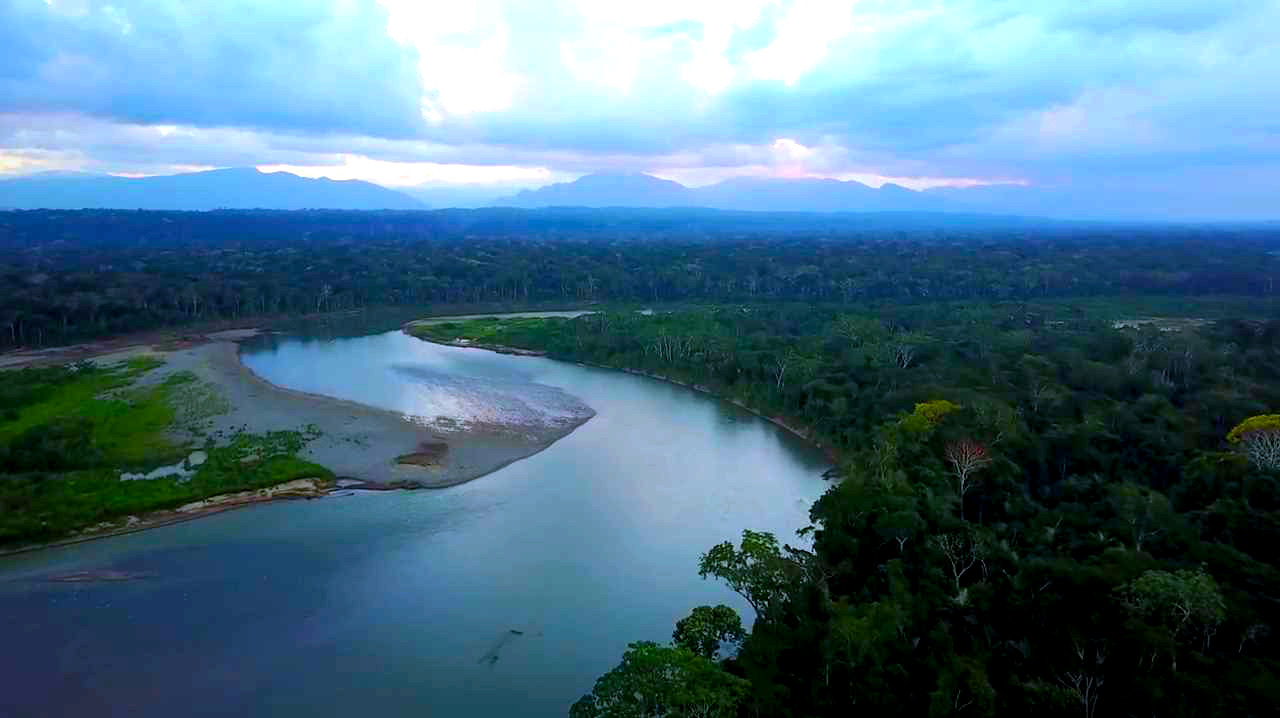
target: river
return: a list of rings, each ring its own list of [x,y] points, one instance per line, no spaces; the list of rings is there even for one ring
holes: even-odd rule
[[[560,716],[636,640],[669,640],[674,623],[696,604],[728,602],[751,623],[746,603],[719,583],[697,577],[698,554],[746,528],[774,531],[786,542],[806,523],[809,505],[825,490],[823,455],[772,424],[696,392],[642,377],[548,360],[430,344],[391,331],[352,339],[275,338],[246,348],[245,364],[273,383],[423,416],[448,408],[483,414],[487,394],[456,388],[528,385],[533,395],[557,387],[591,405],[597,416],[546,450],[470,483],[438,491],[356,493],[319,500],[262,505],[160,529],[0,560],[0,716],[98,715],[445,716]],[[51,583],[49,575],[99,569],[127,572],[133,580],[89,583]]]

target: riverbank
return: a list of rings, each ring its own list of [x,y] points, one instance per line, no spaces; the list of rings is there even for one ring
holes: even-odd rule
[[[464,339],[459,339],[451,341],[439,341],[428,339],[424,337],[416,337],[444,346],[449,346],[461,348],[472,348],[481,349],[501,354],[518,356],[539,357],[545,357],[547,352],[536,350],[530,350],[494,344],[479,342],[474,342]]]
[[[331,469],[335,475],[398,488],[447,488],[489,474],[515,461],[540,452],[590,418],[530,435],[525,426],[514,432],[501,425],[443,426],[418,423],[398,413],[349,401],[279,387],[257,376],[240,360],[241,343],[262,333],[255,327],[194,336],[178,346],[137,344],[124,347],[111,346],[106,353],[92,354],[81,348],[76,354],[105,365],[145,356],[164,362],[140,381],[139,386],[159,384],[175,374],[188,373],[211,391],[211,400],[221,404],[222,411],[203,418],[199,426],[180,426],[174,432],[177,442],[194,442],[207,435],[220,440],[242,432],[256,434],[306,428],[318,435],[307,443],[298,456]],[[440,447],[438,460],[428,465],[397,462],[397,457],[419,454],[424,447]]]
[[[164,432],[174,447],[222,446],[243,436],[265,436],[277,432],[292,432],[303,436],[296,458],[331,471],[340,481],[323,481],[305,487],[292,480],[274,486],[214,495],[173,509],[126,511],[91,526],[69,526],[77,532],[58,539],[0,549],[0,555],[96,539],[168,525],[255,504],[273,501],[323,497],[336,489],[363,488],[384,490],[446,488],[479,478],[543,450],[591,418],[593,411],[573,421],[531,432],[528,426],[510,427],[492,424],[425,423],[392,411],[277,386],[254,374],[241,359],[241,344],[262,333],[257,328],[249,327],[191,337],[180,343],[117,343],[71,348],[70,355],[108,367],[131,361],[155,364],[127,387],[130,392],[148,392],[181,381],[182,386],[198,388],[175,403],[176,419]],[[255,466],[268,456],[249,449],[243,459],[245,467]],[[237,458],[229,469],[234,474],[238,469]]]
[[[622,367],[622,368],[578,362],[584,366],[618,370],[630,374],[642,376],[698,391],[735,406],[775,425],[793,435],[811,444],[822,451],[833,464],[839,462],[839,455],[836,449],[825,445],[815,437],[815,433],[812,428],[794,424],[781,416],[771,416],[756,409],[738,399],[724,396],[701,384],[693,384],[652,372]]]
[[[216,495],[172,509],[153,511],[104,522],[88,527],[65,539],[0,550],[0,556],[4,556],[65,546],[167,526],[257,504],[286,500],[321,498],[328,495],[336,486],[335,482],[321,479],[307,478],[293,480],[267,488]]]
[[[411,336],[445,346],[464,348],[476,348],[507,355],[540,357],[546,355],[546,351],[520,348],[471,338],[458,338],[451,341],[432,336],[429,327],[440,325],[464,323],[496,318],[506,321],[528,319],[537,320],[551,318],[572,319],[595,312],[591,310],[574,310],[572,311],[540,312],[520,312],[500,314],[474,314],[450,316],[436,316],[412,320],[403,324],[400,330]]]
[[[825,445],[815,436],[816,432],[811,428],[795,424],[780,416],[771,416],[735,398],[719,394],[706,385],[691,383],[645,370],[599,364],[574,360],[577,365],[617,371],[661,381],[696,391],[733,405],[771,423],[820,449],[833,464],[839,464],[840,454],[835,448]],[[503,354],[523,356],[546,356],[546,352],[490,343],[471,342],[465,339],[443,340],[413,331],[413,327],[443,323],[449,319],[425,320],[406,323],[402,330],[407,334],[420,340],[445,346],[476,348]],[[465,317],[472,320],[484,317]]]

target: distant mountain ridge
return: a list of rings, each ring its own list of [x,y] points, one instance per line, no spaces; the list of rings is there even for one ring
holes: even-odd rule
[[[423,210],[432,207],[502,207],[526,209],[557,207],[654,209],[693,208],[748,212],[957,214],[1031,217],[1067,220],[1162,222],[1276,221],[1278,214],[1271,187],[1249,187],[1230,202],[1203,201],[1202,189],[1192,183],[1171,193],[1121,185],[1034,186],[1003,184],[914,190],[890,183],[874,188],[860,182],[817,178],[735,177],[709,186],[691,187],[643,173],[597,173],[500,198],[501,187],[477,185],[426,185],[395,190],[360,180],[308,179],[284,172],[262,173],[250,167],[173,175],[131,178],[77,172],[53,171],[0,180],[0,209],[298,210],[303,209],[369,210]]]
[[[251,209],[332,209],[365,210],[392,209],[404,210],[425,209],[425,204],[404,194],[372,183],[356,180],[309,179],[285,172],[264,173],[252,168],[231,168],[192,173],[134,178],[67,172],[51,172],[0,180],[0,207],[23,209],[82,209],[86,208],[172,210]]]
[[[512,197],[496,200],[495,205],[528,208],[552,206],[625,207],[640,207],[653,208],[698,206],[690,194],[690,189],[676,182],[641,173],[596,173],[583,176],[571,182],[553,184],[531,190],[523,190]]]
[[[808,178],[793,179],[740,177],[701,187],[687,187],[676,182],[638,173],[613,174],[603,173],[587,175],[571,182],[550,185],[496,200],[496,205],[529,208],[556,206],[617,207],[702,207],[716,209],[752,211],[791,211],[798,212],[963,211],[961,206],[951,207],[951,202],[939,195],[915,191],[891,183],[876,188],[851,180]]]
[[[856,181],[815,178],[785,178],[735,177],[708,186],[692,187],[643,174],[593,174],[571,182],[555,184],[496,200],[498,206],[533,208],[557,206],[651,208],[691,207],[762,212],[906,212],[1037,217],[1072,220],[1130,221],[1221,221],[1224,217],[1240,221],[1276,220],[1277,212],[1264,187],[1255,188],[1234,203],[1204,203],[1199,188],[1191,184],[1174,193],[1145,191],[1139,187],[1094,185],[1034,186],[1012,183],[957,187],[940,187],[917,191],[891,183],[875,188]]]

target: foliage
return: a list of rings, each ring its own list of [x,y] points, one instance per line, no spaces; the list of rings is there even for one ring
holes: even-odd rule
[[[1120,592],[1127,604],[1139,613],[1162,622],[1169,622],[1176,627],[1175,632],[1191,620],[1207,626],[1217,625],[1226,617],[1223,600],[1212,577],[1202,572],[1185,570],[1171,572],[1160,570],[1149,570],[1121,588]]]
[[[0,214],[0,346],[38,346],[119,332],[220,320],[385,306],[594,306],[604,311],[572,320],[462,321],[418,331],[439,340],[461,339],[546,351],[550,356],[648,373],[702,388],[795,427],[837,454],[842,477],[812,508],[811,551],[788,548],[762,533],[711,548],[698,567],[751,599],[757,617],[734,657],[719,665],[685,648],[635,644],[626,665],[574,709],[580,715],[723,713],[759,716],[878,715],[1271,715],[1280,703],[1280,565],[1280,484],[1259,453],[1221,451],[1236,422],[1280,405],[1280,326],[1274,308],[1275,227],[991,226],[916,227],[897,219],[568,209],[528,213],[13,212]],[[0,444],[46,436],[50,445],[19,461],[46,464],[79,434],[104,440],[82,442],[86,467],[128,452],[128,412],[147,400],[77,383],[116,381],[61,368],[0,389]],[[74,523],[47,508],[64,505],[81,522],[125,494],[170,491],[163,482],[104,483],[85,503],[30,502],[30,495],[103,478],[88,467],[52,476],[8,476],[1,523],[44,512],[46,525],[20,527],[20,536]],[[946,447],[966,439],[982,444],[987,458],[959,483]],[[233,484],[244,476],[234,462],[211,458],[211,471]],[[953,403],[937,422],[914,409],[941,396]],[[1238,433],[1240,447],[1276,434],[1269,426]],[[89,414],[75,424],[82,401],[100,401]],[[282,455],[278,476],[302,469]]]
[[[1280,415],[1269,414],[1250,417],[1236,426],[1228,434],[1228,441],[1238,446],[1253,464],[1257,468],[1267,471],[1280,471]]]
[[[571,359],[643,371],[701,387],[809,431],[821,444],[837,449],[842,478],[816,502],[810,514],[812,550],[787,548],[771,535],[747,531],[739,544],[721,543],[704,554],[698,569],[746,597],[757,617],[724,670],[750,682],[739,714],[772,716],[869,715],[1269,715],[1280,700],[1280,609],[1270,597],[1280,595],[1280,484],[1272,473],[1256,471],[1241,452],[1223,452],[1223,437],[1239,421],[1280,403],[1280,321],[1250,320],[1186,323],[1160,329],[1115,327],[1102,306],[1042,304],[883,307],[867,316],[844,308],[761,304],[679,308],[649,316],[619,311],[521,328],[520,346]],[[867,343],[888,341],[905,327],[933,338],[908,366],[868,359]],[[806,357],[812,373],[778,387],[774,362],[791,350]],[[508,343],[499,322],[490,322],[497,343]],[[653,351],[658,336],[675,351]]]
[[[726,672],[709,659],[682,647],[661,646],[651,642],[631,643],[619,665],[598,680],[592,693],[575,702],[569,713],[572,718],[727,718],[736,715],[736,708],[748,691],[748,682]]]
[[[139,377],[157,365],[154,359],[146,358],[104,368],[86,362],[73,369],[26,369],[5,375],[15,394],[22,396],[21,405],[11,405],[11,419],[0,423],[0,472],[14,473],[97,468],[108,465],[129,468],[151,462],[164,463],[183,454],[165,434],[175,415],[169,399],[184,378],[172,375],[163,382],[146,388],[128,388]]]
[[[803,569],[792,548],[780,549],[776,538],[770,533],[744,530],[739,548],[727,542],[716,545],[703,554],[699,562],[699,572],[702,577],[713,576],[722,580],[746,600],[758,614],[768,614],[786,602],[789,590],[798,580]]]
[[[722,604],[714,607],[704,605],[695,607],[688,616],[678,621],[673,634],[673,644],[709,659],[716,659],[723,643],[736,644],[744,638],[745,634],[740,617],[732,608]]]
[[[73,473],[59,476],[41,475],[0,476],[0,545],[58,539],[75,530],[132,515],[175,507],[222,493],[265,488],[300,478],[332,479],[332,473],[318,465],[290,456],[273,456],[256,465],[231,473],[202,471],[185,483],[172,478],[121,482],[115,473],[98,471]]]
[[[237,435],[230,445],[211,449],[207,460],[190,479],[183,481],[176,478],[121,481],[118,471],[107,469],[80,470],[67,473],[34,473],[0,476],[0,545],[58,539],[75,530],[141,513],[172,508],[220,494],[266,488],[300,478],[333,479],[333,473],[323,467],[296,457],[296,452],[306,438],[299,432],[274,432],[266,435]]]
[[[1187,296],[1232,295],[1193,317],[1254,316],[1269,312],[1276,233],[1274,227],[1151,227],[967,222],[914,224],[905,216],[769,214],[678,210],[562,209],[535,211],[491,210],[429,212],[149,212],[104,210],[0,212],[0,347],[52,345],[126,332],[256,317],[287,316],[389,306],[441,309],[483,304],[516,307],[594,303],[827,303],[857,318],[841,327],[845,348],[859,365],[913,367],[943,346],[941,337],[874,315],[878,305],[964,301],[1031,302],[1071,298],[1086,306],[1096,298],[1125,294],[1130,311],[1118,317],[1185,316]]]
[[[959,406],[947,400],[932,400],[930,401],[917,403],[912,413],[903,418],[900,423],[905,430],[917,433],[924,433],[938,426],[945,416],[959,409]]]
[[[1228,443],[1238,444],[1245,440],[1248,435],[1260,431],[1280,431],[1280,414],[1253,415],[1242,421],[1232,428],[1227,437]]]
[[[217,494],[268,487],[298,478],[332,479],[330,471],[296,456],[315,432],[274,432],[260,435],[238,434],[221,446],[206,446],[207,460],[187,479],[120,480],[121,470],[144,470],[182,462],[191,449],[175,443],[170,431],[176,422],[199,424],[227,406],[224,398],[190,374],[179,372],[145,384],[138,380],[161,363],[149,356],[106,367],[84,362],[73,366],[6,372],[0,399],[8,413],[0,426],[0,545],[61,538],[73,531],[142,512],[172,508]]]

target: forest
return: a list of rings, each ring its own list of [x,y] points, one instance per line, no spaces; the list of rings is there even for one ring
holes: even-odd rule
[[[664,312],[606,312],[574,319],[476,320],[422,327],[417,332],[438,342],[461,339],[547,351],[551,357],[647,372],[737,401],[804,434],[836,453],[840,477],[811,510],[811,522],[795,539],[748,531],[706,551],[697,570],[740,593],[757,614],[747,627],[729,607],[699,606],[675,626],[671,645],[638,641],[571,711],[573,717],[623,716],[1003,715],[1145,716],[1272,715],[1280,702],[1279,575],[1275,550],[1280,535],[1280,350],[1277,319],[1116,321],[1117,304],[1049,301],[882,306],[874,313],[802,304],[718,305]],[[1212,305],[1186,299],[1183,307],[1193,314]]]
[[[747,618],[724,606],[694,606],[665,643],[638,640],[572,709],[571,716],[816,716],[825,715],[1262,716],[1280,706],[1280,414],[1280,319],[1274,295],[1280,232],[1275,226],[1143,226],[980,221],[598,210],[475,213],[209,212],[0,212],[0,348],[35,347],[152,329],[386,307],[448,315],[464,307],[594,307],[578,319],[467,320],[414,328],[424,339],[536,349],[558,359],[642,372],[726,398],[787,426],[828,450],[837,466],[830,487],[793,538],[749,531],[707,548],[692,570],[739,593],[755,613]],[[70,470],[92,480],[105,461],[129,458],[120,431],[156,432],[113,420],[125,410],[146,412],[178,383],[121,398],[80,401],[121,383],[141,366],[107,372],[29,369],[0,394],[0,464],[22,482],[8,483],[3,502],[13,517],[62,488],[47,475]],[[277,461],[251,477],[227,469],[244,457],[223,456],[187,492],[224,490],[230,481],[259,485],[314,468],[297,465],[294,437],[281,437]],[[6,525],[9,538],[47,536],[100,517],[88,500],[74,514]],[[130,507],[166,506],[190,498],[174,490],[133,498]],[[43,421],[68,401],[88,407],[76,424]],[[94,438],[74,467],[58,464],[85,434]]]
[[[1273,225],[1144,226],[1077,223],[1030,224],[1027,220],[918,215],[818,215],[717,212],[708,210],[490,210],[424,212],[272,212],[0,211],[0,348],[46,346],[123,333],[249,317],[277,317],[375,307],[419,307],[426,313],[448,313],[462,306],[578,306],[591,303],[750,302],[914,302],[1142,296],[1224,295],[1270,300],[1280,264],[1280,227]]]

